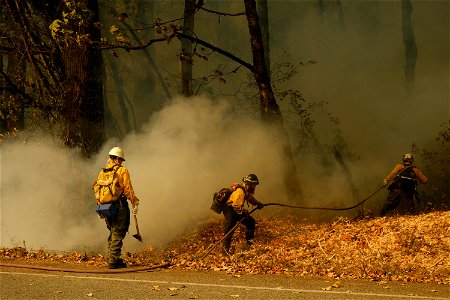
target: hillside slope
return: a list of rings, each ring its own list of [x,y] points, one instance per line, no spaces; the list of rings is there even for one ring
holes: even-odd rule
[[[257,218],[257,228],[254,246],[248,250],[240,250],[239,245],[243,243],[244,229],[241,225],[234,234],[232,254],[223,256],[218,245],[207,255],[209,248],[218,243],[223,235],[220,220],[210,221],[195,232],[182,237],[167,248],[156,250],[149,246],[146,251],[135,253],[124,252],[125,260],[129,266],[141,266],[158,265],[162,262],[171,262],[171,268],[177,268],[193,270],[211,270],[225,272],[232,274],[275,274],[293,276],[326,276],[334,278],[363,278],[382,281],[405,281],[430,282],[450,284],[450,211],[439,211],[413,216],[400,216],[353,221],[342,218],[330,223],[316,224],[307,224],[293,218]],[[72,252],[64,254],[47,252],[44,248],[34,252],[19,247],[17,248],[0,248],[0,263],[17,263],[39,265],[55,265],[60,268],[69,267],[98,269],[106,267],[107,258],[102,255]]]
[[[356,278],[368,278],[376,280],[396,280],[434,282],[450,282],[450,211],[444,211],[412,216],[401,216],[355,221],[339,219],[332,223],[320,224],[303,224],[294,219],[257,219],[257,229],[255,246],[246,251],[240,251],[238,245],[233,255],[226,257],[221,256],[218,245],[209,255],[200,260],[192,259],[204,255],[210,245],[221,238],[220,224],[211,225],[189,236],[183,238],[182,242],[170,249],[176,266],[192,269],[207,269],[222,270],[232,273],[240,272],[253,273],[280,274],[299,276],[322,276]],[[235,244],[243,241],[243,228],[239,228],[234,236]]]

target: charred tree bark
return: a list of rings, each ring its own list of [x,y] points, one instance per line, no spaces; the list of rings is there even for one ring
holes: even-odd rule
[[[403,42],[405,46],[405,57],[406,59],[404,68],[406,85],[408,89],[414,85],[415,77],[415,67],[418,53],[417,46],[415,42],[415,38],[412,17],[413,8],[410,0],[402,0],[402,26]]]
[[[254,69],[253,73],[260,93],[261,111],[262,120],[277,130],[281,138],[280,153],[283,161],[284,171],[283,178],[289,202],[297,202],[302,199],[300,184],[297,173],[297,170],[288,134],[284,127],[282,114],[274,96],[270,80],[265,61],[263,41],[256,6],[255,0],[244,0],[247,20],[248,22]]]

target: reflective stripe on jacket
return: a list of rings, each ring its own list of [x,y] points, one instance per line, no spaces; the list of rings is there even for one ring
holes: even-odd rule
[[[392,181],[397,174],[407,167],[405,164],[397,164],[394,168],[388,175],[385,180],[389,183],[390,182]],[[419,170],[416,166],[412,166],[412,169],[420,183],[424,184],[427,183],[427,177],[422,173],[420,169]]]

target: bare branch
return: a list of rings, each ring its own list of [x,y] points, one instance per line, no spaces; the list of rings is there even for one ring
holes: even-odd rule
[[[248,69],[252,72],[254,72],[255,67],[251,64],[246,62],[232,54],[207,42],[206,42],[195,37],[190,36],[179,32],[175,32],[176,36],[191,40],[210,49],[219,53],[239,63]]]
[[[224,16],[240,16],[245,15],[245,12],[237,13],[226,13],[215,11],[208,9],[207,9],[202,6],[203,7],[199,7],[199,9],[201,9],[210,13],[216,14]]]

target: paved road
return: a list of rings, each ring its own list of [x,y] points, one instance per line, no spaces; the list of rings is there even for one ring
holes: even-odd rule
[[[340,280],[338,284],[334,279],[307,279],[295,277],[266,275],[247,275],[235,276],[217,272],[205,272],[183,271],[171,269],[163,269],[144,272],[108,274],[70,273],[6,267],[0,266],[0,300],[15,299],[120,299],[222,299],[248,299],[257,300],[280,299],[318,299],[322,300],[335,299],[349,300],[358,299],[427,299],[446,300],[450,299],[450,284],[442,284],[404,283],[392,282],[376,282],[365,280]]]

